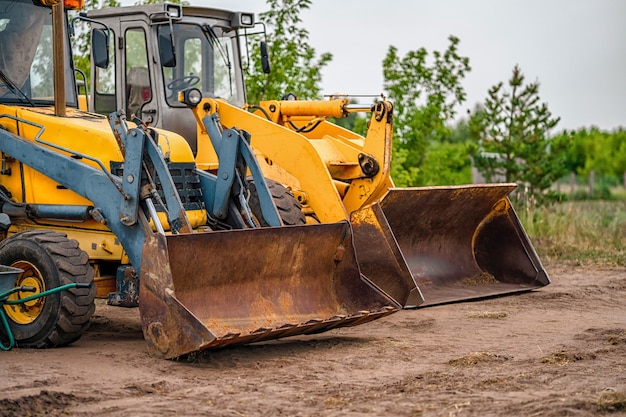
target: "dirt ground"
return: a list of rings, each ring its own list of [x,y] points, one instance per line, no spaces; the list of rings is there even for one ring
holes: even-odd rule
[[[186,361],[169,361],[148,357],[141,332],[137,309],[120,309],[99,303],[89,331],[78,342],[66,348],[45,350],[14,350],[0,353],[0,416],[373,416],[626,416],[626,269],[546,264],[552,284],[537,291],[517,295],[411,310],[404,310],[368,324],[324,333],[210,352]]]

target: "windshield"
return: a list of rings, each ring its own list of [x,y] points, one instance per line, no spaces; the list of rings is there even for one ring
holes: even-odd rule
[[[31,0],[0,0],[0,102],[27,104],[31,105],[38,104],[50,105],[54,102],[53,59],[51,9],[34,5]],[[73,78],[73,73],[69,65],[65,65],[66,97],[70,106],[76,106],[76,95]],[[66,39],[65,55],[65,62],[70,62],[70,49]]]
[[[174,48],[176,56],[175,66],[171,67],[162,67],[163,80],[165,87],[167,103],[171,106],[183,106],[176,98],[179,91],[189,87],[194,87],[200,89],[205,97],[216,97],[223,98],[235,105],[244,105],[243,85],[237,73],[241,74],[235,60],[236,39],[224,33],[218,28],[212,29],[210,26],[184,23],[177,23],[173,25],[174,31]],[[159,26],[159,36],[170,37],[170,25]]]

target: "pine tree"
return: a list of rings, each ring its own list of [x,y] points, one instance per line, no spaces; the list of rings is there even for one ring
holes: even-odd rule
[[[470,120],[470,129],[477,143],[472,152],[475,165],[488,182],[515,182],[526,187],[529,193],[542,200],[547,189],[559,178],[566,173],[564,163],[568,142],[561,136],[550,139],[549,133],[558,123],[560,118],[552,116],[546,103],[540,102],[538,82],[525,84],[521,68],[517,64],[508,83],[509,91],[506,91],[502,82],[492,87],[482,107],[473,114]]]

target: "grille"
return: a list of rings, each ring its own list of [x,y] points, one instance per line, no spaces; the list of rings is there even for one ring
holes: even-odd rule
[[[186,211],[195,210],[201,210],[205,208],[203,201],[199,175],[195,171],[195,164],[190,162],[188,163],[176,163],[168,162],[168,168],[175,185],[183,206]],[[153,170],[150,170],[150,175],[156,183],[157,191],[163,202],[165,202],[164,194],[162,188],[161,181]],[[119,176],[123,176],[123,162],[111,162],[111,171],[113,175]],[[153,201],[157,211],[164,212],[165,210],[162,204],[158,201]],[[142,182],[147,180],[147,178],[142,177]]]

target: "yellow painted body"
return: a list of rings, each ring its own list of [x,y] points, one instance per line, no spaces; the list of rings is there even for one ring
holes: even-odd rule
[[[347,100],[313,101],[274,101],[260,102],[261,110],[251,113],[221,100],[205,99],[194,110],[199,125],[197,165],[205,169],[216,169],[218,161],[210,141],[203,127],[202,117],[217,112],[224,128],[236,127],[251,132],[251,142],[266,177],[271,178],[290,188],[303,206],[305,214],[312,214],[317,221],[324,223],[349,219],[349,214],[384,197],[389,187],[393,186],[390,174],[392,135],[391,103],[383,100],[375,106],[366,137],[325,121],[326,117],[342,117],[346,115]],[[359,154],[368,154],[379,163],[379,173],[367,178],[359,163]],[[298,133],[295,129],[316,125],[309,133]]]
[[[40,136],[41,140],[97,159],[110,171],[112,162],[123,162],[123,157],[106,118],[102,116],[68,108],[66,117],[55,116],[52,108],[34,108],[0,105],[0,114],[8,114],[44,127],[44,131]],[[114,287],[114,268],[100,268],[100,263],[128,264],[129,261],[120,243],[112,232],[104,225],[92,219],[83,221],[59,221],[40,219],[34,221],[27,219],[13,219],[8,235],[32,229],[43,229],[66,233],[70,239],[77,240],[81,249],[87,252],[96,272],[95,282],[98,286],[98,297],[105,297]],[[57,183],[46,176],[6,155],[2,155],[2,166],[0,172],[0,185],[10,192],[13,201],[20,203],[92,206],[90,201]],[[171,132],[159,131],[159,145],[165,157],[175,162],[193,162],[193,155],[186,141],[181,136]],[[0,127],[27,139],[34,140],[40,129],[34,126],[5,117],[0,119]],[[186,212],[192,227],[198,227],[206,223],[206,212],[202,210]],[[164,213],[158,213],[164,230],[168,230],[169,226]],[[83,158],[80,162],[99,168],[98,164]]]

